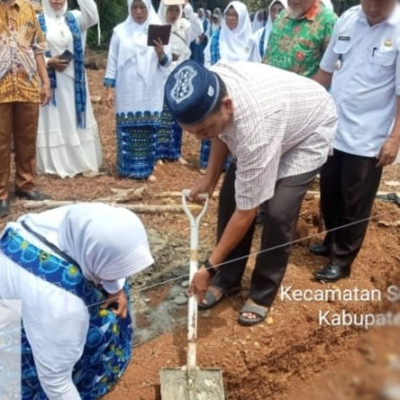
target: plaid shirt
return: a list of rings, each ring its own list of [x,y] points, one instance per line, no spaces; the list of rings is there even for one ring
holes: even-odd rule
[[[13,0],[10,6],[6,6],[0,1],[0,103],[19,102],[27,102],[40,103],[40,98],[39,79],[36,64],[35,55],[43,53],[46,49],[47,45],[43,34],[40,28],[33,8],[29,1],[25,0]]]
[[[214,72],[218,73],[226,85],[228,93],[233,102],[234,111],[233,120],[219,136],[225,143],[236,160],[237,167],[235,186],[235,198],[238,209],[246,210],[255,208],[273,196],[277,179],[313,171],[322,166],[327,158],[336,128],[336,115],[335,106],[329,93],[318,83],[292,73],[258,63],[246,62],[225,63],[220,62],[211,68]]]

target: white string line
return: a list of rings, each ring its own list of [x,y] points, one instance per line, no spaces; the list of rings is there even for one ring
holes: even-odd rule
[[[252,256],[254,256],[275,250],[280,248],[299,243],[305,240],[311,239],[321,235],[329,233],[355,225],[361,223],[385,216],[392,213],[392,210],[382,214],[372,216],[359,220],[334,228],[320,232],[301,238],[288,242],[272,247],[255,251],[246,255],[242,256],[214,265],[213,268],[222,266],[242,260]],[[183,274],[176,277],[170,278],[160,282],[146,286],[142,288],[130,291],[130,293],[135,294],[141,293],[157,287],[165,285],[171,282],[177,281],[184,278],[187,278],[191,275],[187,274]],[[97,305],[102,304],[106,301],[116,300],[117,298],[110,297],[105,300],[101,302],[93,303],[87,307],[92,307]]]

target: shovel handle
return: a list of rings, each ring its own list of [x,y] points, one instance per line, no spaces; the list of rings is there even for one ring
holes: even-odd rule
[[[182,191],[182,205],[184,210],[190,221],[190,276],[189,281],[191,282],[198,269],[198,259],[199,227],[200,221],[207,209],[209,201],[209,194],[201,194],[199,197],[204,199],[205,201],[202,209],[198,215],[194,216],[188,206],[188,201],[187,199],[190,194],[190,190],[186,189]],[[190,296],[188,304],[188,344],[187,367],[191,370],[196,368],[196,352],[197,330],[197,318],[198,308],[196,296]]]
[[[197,217],[193,214],[188,206],[188,198],[190,194],[190,190],[185,188],[182,192],[182,205],[185,213],[188,217],[192,226],[195,225],[198,227],[201,219],[205,213],[208,207],[209,199],[209,195],[205,193],[198,196],[199,198],[204,200],[204,204],[202,209],[198,215],[197,216]]]

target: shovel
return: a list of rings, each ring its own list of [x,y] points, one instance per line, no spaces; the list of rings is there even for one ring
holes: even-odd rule
[[[160,371],[161,393],[162,400],[225,400],[221,369],[201,369],[196,366],[197,317],[198,309],[196,296],[190,296],[188,304],[188,342],[187,365],[180,368],[164,368]],[[187,198],[190,194],[190,190],[183,190],[182,195],[182,202],[183,208],[190,221],[191,232],[190,249],[190,283],[198,269],[198,253],[199,231],[199,223],[207,208],[209,199],[207,195],[203,195],[205,202],[201,211],[196,218],[191,212],[187,203]]]

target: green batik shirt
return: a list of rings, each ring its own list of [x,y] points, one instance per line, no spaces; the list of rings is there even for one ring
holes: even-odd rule
[[[317,0],[309,11],[303,16],[298,19],[291,18],[289,14],[289,10],[285,10],[280,13],[274,22],[269,39],[266,55],[263,62],[272,66],[282,69],[294,72],[300,75],[308,77],[315,75],[319,68],[319,64],[326,49],[329,43],[337,17],[335,13],[325,7]]]

